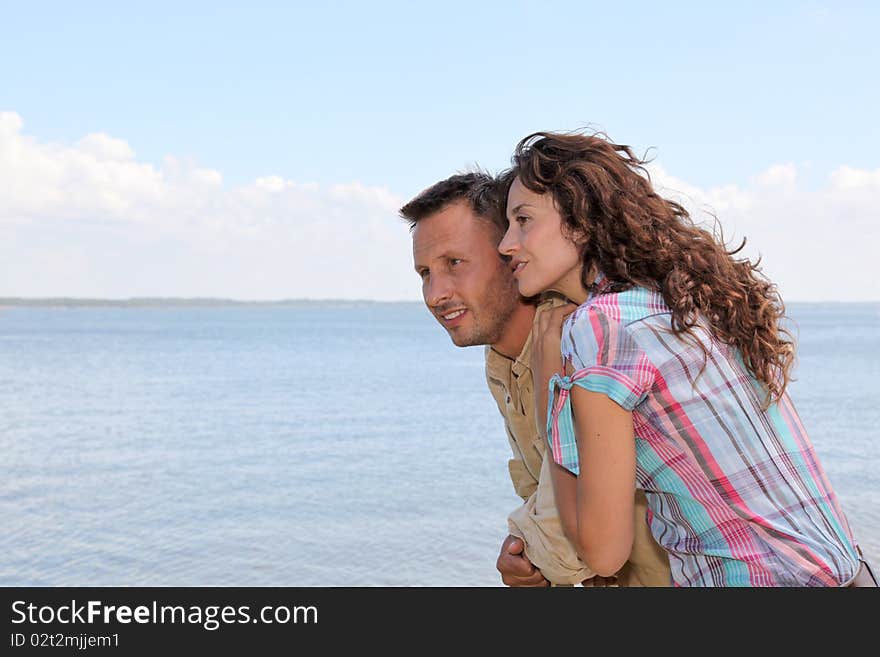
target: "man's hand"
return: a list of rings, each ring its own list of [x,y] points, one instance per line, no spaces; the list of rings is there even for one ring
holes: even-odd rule
[[[540,572],[523,554],[524,546],[522,539],[512,535],[508,535],[503,544],[496,565],[497,570],[501,573],[503,583],[508,586],[515,587],[548,587],[549,583]]]

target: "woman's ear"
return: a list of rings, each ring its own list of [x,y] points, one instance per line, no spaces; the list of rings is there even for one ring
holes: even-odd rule
[[[583,249],[590,239],[590,232],[584,227],[580,225],[572,226],[572,222],[565,221],[563,225],[563,235],[578,248]]]

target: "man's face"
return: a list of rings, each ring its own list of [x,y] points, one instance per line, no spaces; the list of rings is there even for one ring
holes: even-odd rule
[[[427,307],[449,334],[454,344],[460,347],[497,343],[520,301],[516,282],[513,278],[509,263],[502,259],[497,250],[497,234],[489,221],[476,216],[465,201],[457,201],[450,204],[440,211],[421,220],[416,224],[412,234],[414,266],[422,281],[422,293]]]

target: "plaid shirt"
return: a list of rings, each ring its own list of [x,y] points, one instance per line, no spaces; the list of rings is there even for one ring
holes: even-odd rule
[[[645,491],[649,506],[647,521],[654,537],[669,554],[673,583],[679,586],[840,586],[855,576],[860,563],[853,535],[789,396],[785,395],[766,410],[761,409],[766,391],[745,366],[738,351],[718,341],[706,330],[696,329],[699,341],[708,349],[706,356],[695,341],[671,333],[671,312],[660,294],[637,286],[623,292],[609,293],[607,280],[599,276],[597,291],[570,316],[562,330],[562,356],[574,369],[573,375],[552,377],[548,406],[548,437],[554,460],[577,475],[578,456],[570,405],[571,385],[602,393],[633,414],[637,462],[636,485]]]

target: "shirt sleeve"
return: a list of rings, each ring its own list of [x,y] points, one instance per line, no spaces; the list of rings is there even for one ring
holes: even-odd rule
[[[517,454],[518,450],[516,444],[511,435],[509,427],[506,424],[505,428],[508,436],[508,440],[512,450],[515,454],[514,458],[508,460],[508,472],[515,492],[523,501],[527,501],[529,497],[532,497],[538,486],[538,482],[529,471],[523,459]]]
[[[487,386],[503,419],[505,431],[513,458],[508,461],[508,472],[516,494],[525,502],[535,491],[538,484],[536,477],[531,473],[525,462],[521,449],[514,437],[509,420],[505,411],[506,407],[505,400],[507,393],[502,383],[493,377],[490,371],[489,364],[490,351],[488,346],[485,352],[486,364],[485,373]]]
[[[554,461],[577,475],[579,471],[576,441],[571,410],[570,391],[573,385],[605,395],[626,410],[633,411],[646,397],[655,377],[656,369],[626,327],[604,310],[591,305],[584,305],[571,315],[563,327],[561,349],[564,361],[571,364],[573,374],[566,376],[554,375],[549,383],[547,422],[547,436]]]
[[[575,585],[591,578],[595,575],[579,557],[573,545],[564,534],[561,522],[555,503],[550,472],[550,461],[546,457],[542,463],[537,489],[524,503],[510,514],[508,518],[509,533],[523,539],[525,555],[541,572],[545,578],[555,585]]]
[[[594,575],[580,559],[573,544],[566,537],[556,508],[545,445],[535,426],[529,439],[542,456],[539,471],[533,475],[526,463],[519,445],[515,439],[506,413],[505,390],[499,381],[490,375],[488,363],[490,353],[487,347],[486,353],[487,363],[486,373],[487,385],[504,421],[506,434],[514,457],[508,461],[509,475],[515,490],[524,502],[510,513],[507,520],[509,533],[522,539],[526,556],[553,585],[574,585]],[[522,400],[531,407],[533,402],[529,394],[529,400]]]

